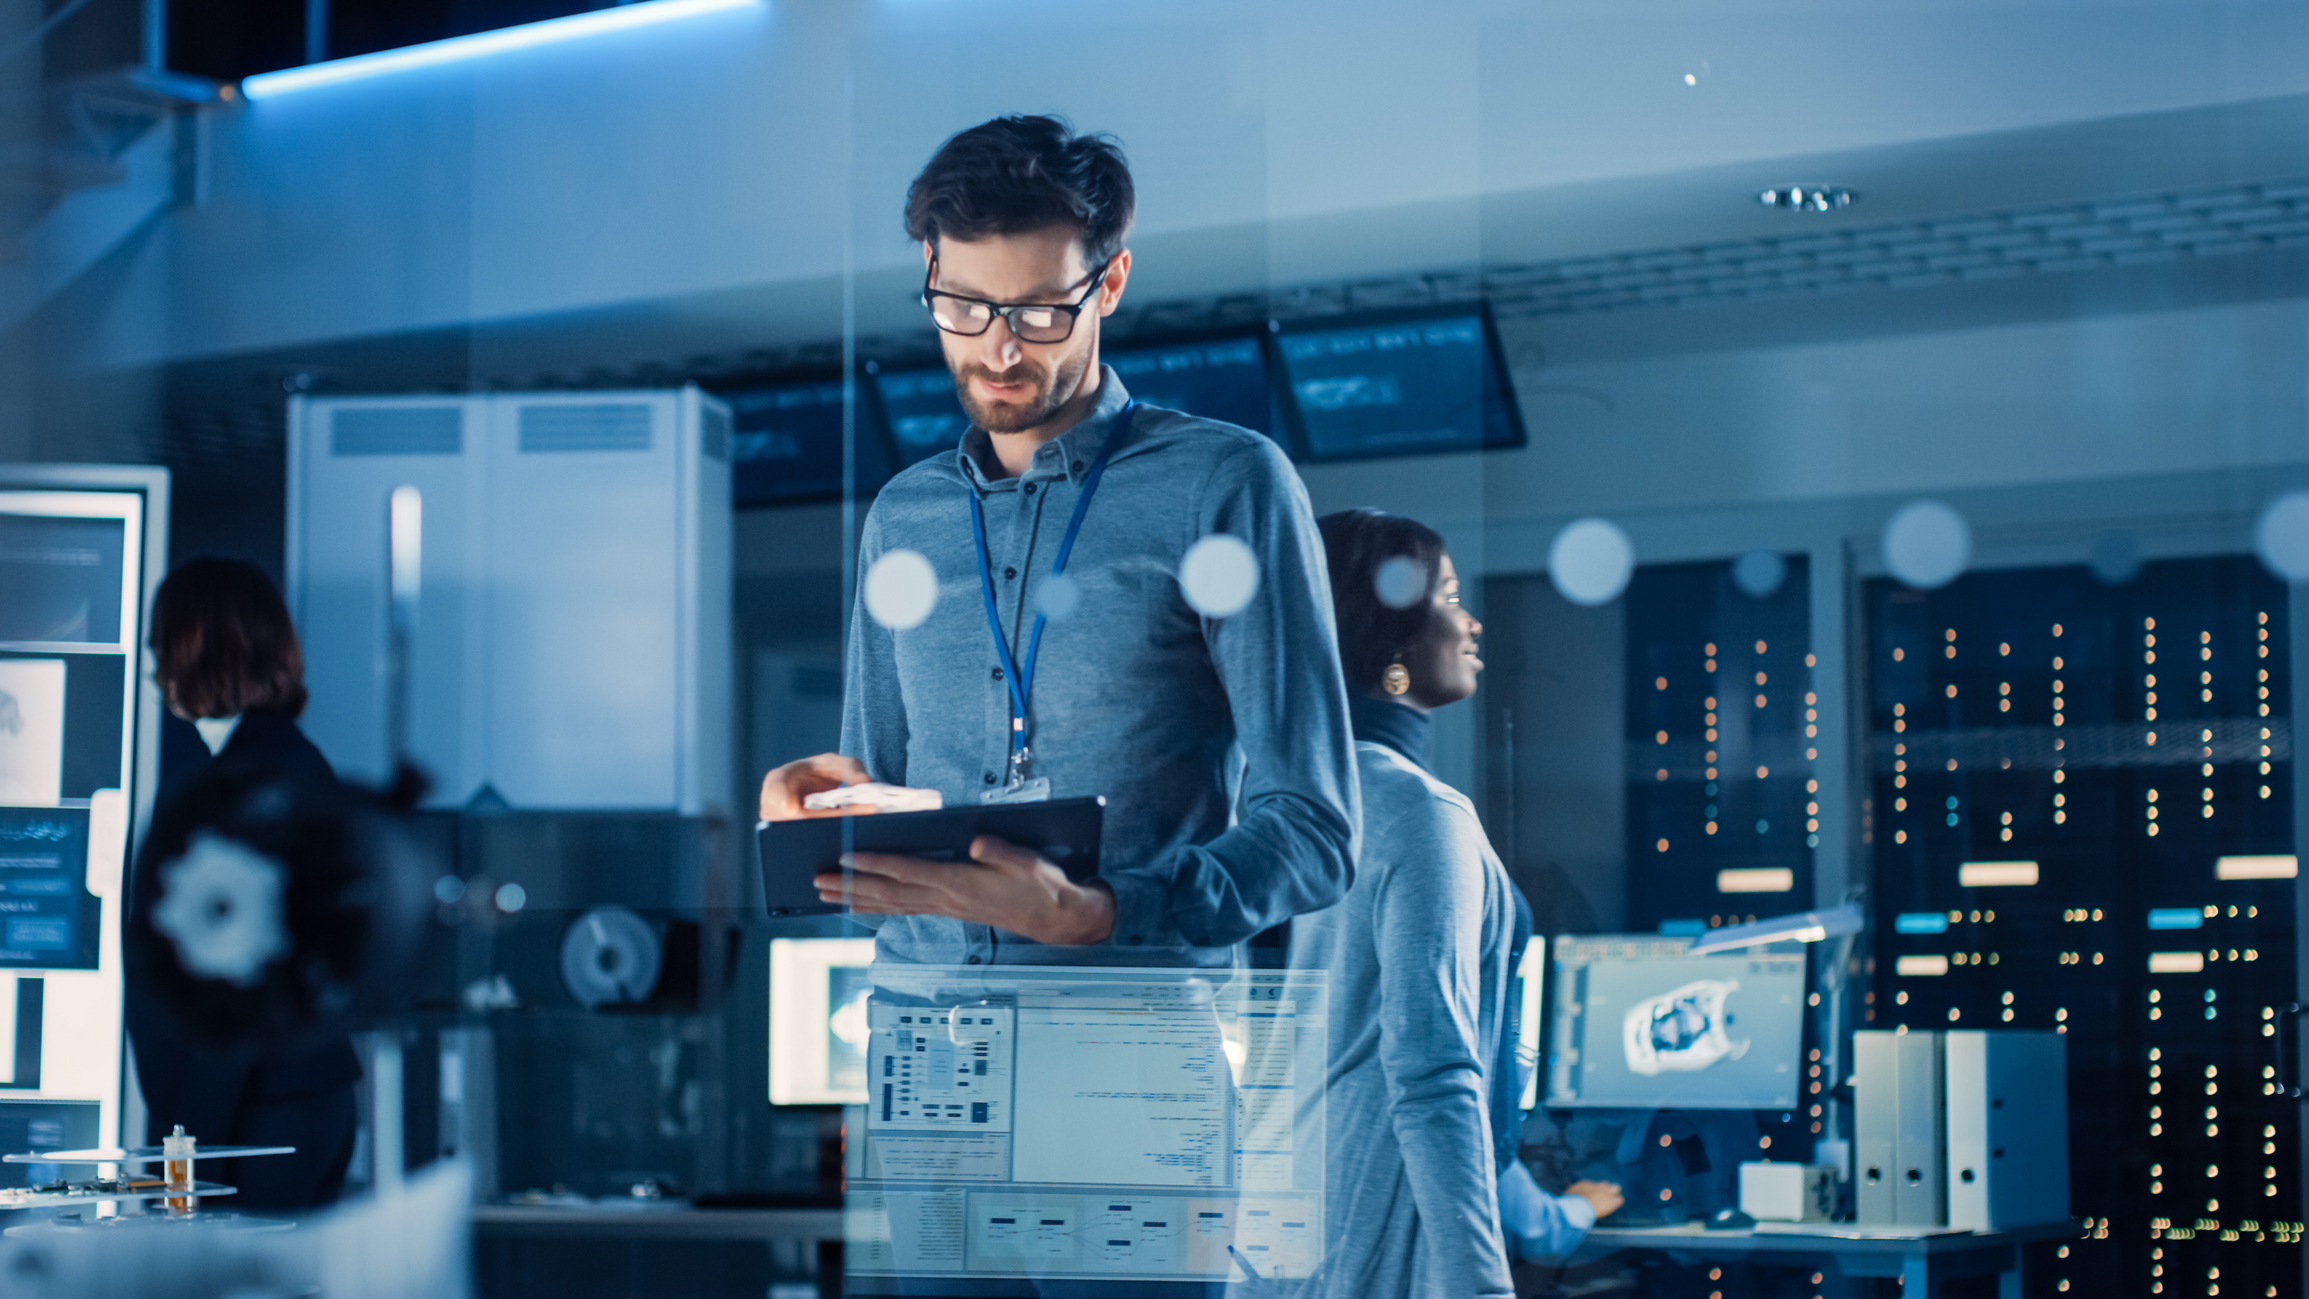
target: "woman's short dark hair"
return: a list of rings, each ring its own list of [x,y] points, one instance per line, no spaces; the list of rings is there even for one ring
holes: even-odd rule
[[[1351,690],[1376,690],[1388,665],[1409,654],[1434,614],[1433,601],[1440,582],[1445,543],[1438,533],[1413,519],[1364,506],[1327,515],[1316,521],[1324,541],[1344,675]],[[1382,594],[1381,568],[1393,559],[1408,559],[1422,579],[1415,600],[1396,608]],[[1388,590],[1384,594],[1400,600],[1409,590]]]
[[[180,711],[194,717],[230,717],[250,711],[273,711],[296,717],[307,703],[300,643],[284,601],[265,572],[250,563],[223,558],[196,558],[177,565],[161,583],[153,599],[149,645],[156,659],[155,679]]]
[[[934,244],[941,236],[967,241],[1070,224],[1079,231],[1088,265],[1094,268],[1114,256],[1122,247],[1134,217],[1135,193],[1129,169],[1118,143],[1106,135],[1077,135],[1063,119],[1046,116],[1004,116],[956,134],[941,146],[908,189],[905,218],[909,237]]]

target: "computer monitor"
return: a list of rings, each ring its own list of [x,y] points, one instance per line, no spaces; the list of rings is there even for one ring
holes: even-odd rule
[[[1119,348],[1101,355],[1133,398],[1145,403],[1238,425],[1275,437],[1278,432],[1276,407],[1263,339],[1255,334],[1242,336]]]
[[[1368,318],[1353,323],[1303,322],[1284,325],[1277,339],[1289,414],[1304,459],[1318,461],[1481,450],[1522,446],[1526,437],[1490,316],[1479,304]]]
[[[1552,1003],[1544,1102],[1548,1107],[1659,1109],[1794,1109],[1800,1102],[1808,962],[1802,943],[1773,944],[1696,957],[1689,954],[1690,937],[1654,935],[1569,935],[1555,941]]]
[[[770,941],[769,1101],[774,1105],[863,1104],[867,1098],[868,999],[873,988],[868,971],[874,959],[873,938],[784,938]]]
[[[952,374],[944,364],[894,370],[869,362],[867,367],[875,386],[901,466],[908,466],[957,446],[970,421],[957,397]]]
[[[847,489],[860,497],[871,496],[891,476],[891,460],[871,397],[860,389],[846,395],[844,382],[839,377],[718,390],[717,394],[732,407],[731,456],[736,505],[740,507],[842,499]],[[846,399],[855,396],[855,412],[846,418]],[[846,458],[845,438],[852,449]]]
[[[1535,936],[1526,944],[1515,975],[1518,1021],[1517,1059],[1524,1070],[1518,1105],[1526,1111],[1536,1108],[1539,1080],[1541,1034],[1545,1003],[1544,998],[1547,939]]]

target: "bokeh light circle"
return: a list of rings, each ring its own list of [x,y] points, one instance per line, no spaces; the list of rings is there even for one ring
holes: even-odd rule
[[[1038,586],[1036,601],[1038,613],[1053,622],[1062,622],[1072,617],[1080,606],[1080,585],[1071,577],[1064,574],[1052,574]]]
[[[1395,556],[1379,565],[1374,578],[1375,593],[1382,604],[1391,609],[1406,610],[1417,604],[1427,592],[1428,575],[1417,561],[1407,556]]]
[[[863,596],[868,613],[878,624],[892,631],[908,630],[925,622],[937,602],[938,578],[928,558],[913,550],[901,549],[882,554],[871,566],[865,580]]]
[[[1255,596],[1260,579],[1257,559],[1246,543],[1228,534],[1213,534],[1200,539],[1186,552],[1179,569],[1179,581],[1186,601],[1201,616],[1224,619],[1243,611]]]
[[[2309,583],[2309,492],[2296,491],[2284,494],[2271,501],[2261,514],[2255,529],[2255,546],[2261,560],[2273,574],[2290,583]]]
[[[1559,532],[1550,546],[1547,570],[1556,589],[1571,603],[1592,607],[1609,603],[1621,594],[1633,573],[1634,553],[1632,542],[1621,527],[1602,518],[1588,518],[1574,521]]]
[[[2119,586],[2130,582],[2138,573],[2142,562],[2138,544],[2131,535],[2121,532],[2111,532],[2102,535],[2095,543],[2089,561],[2091,570],[2097,579],[2110,586]]]
[[[1754,549],[1739,555],[1732,565],[1732,578],[1735,585],[1743,594],[1756,599],[1765,599],[1777,593],[1785,582],[1787,575],[1786,561],[1778,552],[1767,549]]]
[[[1919,589],[1938,589],[1962,574],[1969,561],[1972,542],[1971,526],[1955,508],[1936,500],[1917,500],[1901,507],[1886,524],[1881,541],[1883,561],[1893,576],[1908,586]]]

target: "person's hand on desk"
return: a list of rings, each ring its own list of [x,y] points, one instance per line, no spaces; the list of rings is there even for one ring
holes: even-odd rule
[[[867,805],[821,810],[805,809],[803,800],[813,794],[852,785],[871,783],[871,777],[858,760],[835,753],[825,753],[787,763],[766,773],[760,797],[760,820],[777,821],[836,816],[873,814],[878,810]]]
[[[1573,1183],[1566,1188],[1566,1194],[1579,1197],[1586,1200],[1594,1210],[1595,1216],[1599,1222],[1624,1205],[1624,1198],[1621,1187],[1615,1183],[1581,1180]]]
[[[1038,854],[989,835],[973,839],[970,862],[937,862],[892,855],[858,853],[844,859],[852,874],[822,873],[814,879],[822,901],[848,904],[854,911],[867,914],[934,915],[1001,928],[1046,945],[1081,945],[1104,941],[1114,930],[1113,893],[1096,881],[1080,885],[1069,881],[1062,870]]]

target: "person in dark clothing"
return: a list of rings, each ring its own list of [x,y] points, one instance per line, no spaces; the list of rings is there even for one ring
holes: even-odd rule
[[[126,1015],[153,1143],[178,1125],[205,1144],[294,1145],[296,1154],[201,1165],[201,1177],[237,1187],[237,1209],[291,1211],[331,1203],[339,1193],[352,1153],[356,1128],[355,1086],[361,1075],[359,1061],[345,1038],[273,1048],[216,1045],[187,1030],[158,1000],[138,945],[128,943]],[[334,770],[294,722],[306,703],[300,645],[284,602],[263,571],[242,561],[203,558],[185,562],[170,573],[155,594],[150,624],[155,679],[170,712],[196,728],[209,754],[201,769],[175,774],[159,820],[196,816],[203,810],[183,805],[212,789],[245,782],[214,779],[227,776],[334,785]],[[149,923],[162,886],[154,861],[140,859],[131,886],[131,923]]]

